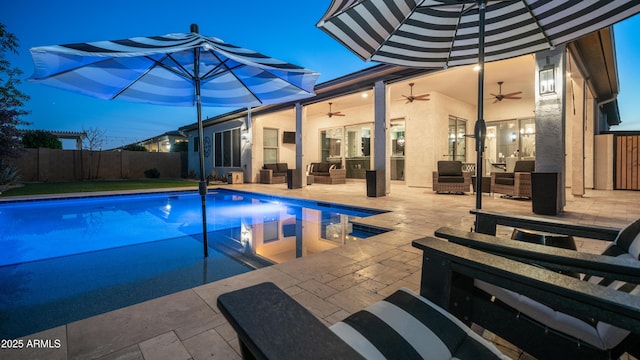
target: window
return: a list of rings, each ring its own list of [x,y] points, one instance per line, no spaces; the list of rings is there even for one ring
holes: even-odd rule
[[[215,143],[214,166],[219,167],[241,167],[241,145],[240,128],[229,130],[222,132],[218,132],[214,134]]]
[[[448,156],[450,160],[457,160],[462,162],[466,162],[466,140],[465,136],[466,132],[466,120],[450,115],[449,118],[449,129],[448,134],[449,138],[448,140],[449,144],[448,148]]]
[[[217,132],[219,133],[215,133],[215,149],[214,160],[215,166],[222,166],[223,143],[222,142],[222,133]]]
[[[196,136],[193,141],[193,150],[194,152],[198,152],[199,150],[199,138],[200,137]]]
[[[507,171],[511,171],[515,165],[515,161],[524,158],[531,159],[535,158],[535,118],[526,118],[524,119],[516,119],[496,121],[487,123],[487,136],[485,144],[485,157],[488,163],[486,167],[486,171],[495,171],[497,165],[507,169]]]
[[[278,129],[264,128],[263,133],[263,164],[270,164],[277,163],[278,159]]]
[[[404,180],[405,162],[405,120],[391,120],[391,130],[390,128],[392,147],[392,151],[390,165],[391,163],[391,180]]]
[[[267,243],[279,240],[279,226],[280,222],[278,221],[270,221],[268,222],[264,222],[263,225],[263,243]]]
[[[366,170],[371,169],[371,147],[372,149],[371,135],[373,124],[363,124],[361,125],[357,125],[345,127],[345,139],[344,143],[345,163],[347,171],[346,178],[358,178],[365,179]]]
[[[320,132],[321,154],[321,162],[342,162],[342,149],[341,145],[342,139],[342,128],[336,128],[334,129],[323,130]]]

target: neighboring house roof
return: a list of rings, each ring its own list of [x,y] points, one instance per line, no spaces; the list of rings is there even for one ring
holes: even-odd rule
[[[187,139],[187,137],[182,131],[178,130],[171,130],[173,131],[168,131],[164,133],[135,143],[136,144],[148,142],[152,141],[156,141],[157,139],[166,137],[169,138],[169,137]]]

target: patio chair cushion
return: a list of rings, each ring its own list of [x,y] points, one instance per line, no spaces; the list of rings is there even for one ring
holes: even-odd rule
[[[327,173],[329,172],[330,164],[326,162],[322,162],[317,164],[317,169],[314,171],[321,173]]]
[[[533,160],[518,160],[520,161],[516,161],[513,172],[534,172],[535,170],[535,161]]]
[[[288,164],[286,163],[277,163],[277,173],[279,173],[286,174],[288,170]]]
[[[438,182],[443,183],[464,183],[465,180],[464,177],[460,176],[439,176],[438,178]]]
[[[630,332],[602,321],[596,321],[590,318],[579,318],[560,312],[527,297],[493,285],[476,280],[475,285],[479,288],[494,296],[502,302],[550,328],[575,337],[600,349],[606,350],[614,348],[629,336]],[[638,260],[640,255],[640,219],[622,229],[615,240],[602,254],[606,255],[633,259]],[[640,296],[640,285],[616,280],[612,280],[596,276],[586,275],[583,280],[619,291]]]
[[[505,173],[500,175],[503,175],[499,177],[495,177],[495,184],[506,185],[514,186],[515,182],[515,177],[514,179],[513,173]]]
[[[636,260],[640,260],[640,218],[621,230],[612,244],[607,248],[603,254],[608,255],[617,256],[623,253],[627,253]]]
[[[476,287],[495,297],[496,299],[548,328],[576,338],[599,349],[606,350],[614,348],[629,336],[630,332],[604,322],[578,318],[556,310],[530,298],[514,292],[476,279],[474,283]],[[640,287],[616,281],[611,283],[608,287],[640,296]]]
[[[276,163],[272,163],[274,164],[265,164],[263,165],[264,169],[268,170],[272,170],[274,174],[278,172],[278,167]]]
[[[403,358],[448,359],[454,358],[485,359],[495,359],[508,358],[498,351],[493,344],[482,338],[453,316],[425,298],[421,297],[406,289],[401,289],[379,302],[350,316],[341,322],[334,324],[330,329],[367,359]]]
[[[460,177],[462,176],[462,163],[459,161],[438,161],[438,175],[440,178],[443,177],[455,176]]]

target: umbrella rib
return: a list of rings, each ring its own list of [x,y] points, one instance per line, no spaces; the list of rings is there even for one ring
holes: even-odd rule
[[[244,83],[232,70],[232,68],[229,68],[226,63],[228,59],[223,61],[214,51],[210,50],[209,51],[220,63],[217,67],[207,73],[207,74],[211,74],[210,73],[218,68],[224,68],[228,72],[250,93],[253,98],[261,104],[262,104],[262,102],[258,96],[247,86]],[[240,67],[241,65],[237,66]],[[219,72],[218,74],[215,75],[219,75]]]
[[[453,36],[451,41],[447,58],[445,65],[445,69],[447,69],[449,65],[449,61],[451,58],[451,53],[452,53],[455,41],[460,25],[462,18],[463,14],[467,12],[474,7],[475,3],[474,1],[474,4],[472,4],[466,8],[464,7],[468,4],[461,4],[461,6],[458,18]]]
[[[161,62],[167,58],[170,58],[175,63],[186,72],[186,70],[171,57],[170,54],[168,54],[160,60],[156,60],[148,56],[144,56],[146,58],[154,63],[154,65],[149,67],[134,80],[130,82],[111,97],[112,100],[115,99],[132,86],[140,79],[147,74],[157,66],[159,66],[167,70],[172,72],[177,75],[184,78],[190,78],[188,73],[186,75],[170,67],[169,67]]]
[[[227,60],[222,61],[212,69],[206,73],[200,78],[203,79],[208,79],[209,76],[215,72],[216,72],[218,73],[215,74],[216,76],[226,72],[225,70],[218,72],[217,71],[221,68],[223,67],[223,64],[227,70],[227,71],[231,71],[233,69],[227,68],[225,64],[230,59],[225,59]],[[220,60],[220,58],[216,56],[217,59]],[[236,68],[240,66],[239,64]]]
[[[555,48],[555,47],[551,41],[543,27],[541,25],[539,21],[537,16],[533,13],[530,6],[523,0],[521,0],[522,3],[524,7],[528,12],[531,17],[534,21],[540,32],[544,37],[548,44],[551,49]]]

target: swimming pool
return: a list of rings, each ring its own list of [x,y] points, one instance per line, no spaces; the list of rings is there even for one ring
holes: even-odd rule
[[[220,189],[210,191],[207,197],[207,217],[209,236],[209,258],[203,258],[199,194],[192,192],[179,192],[0,203],[0,334],[0,338],[14,338],[252,270],[260,267],[323,251],[385,230],[353,225],[352,218],[374,215],[382,211],[344,206],[335,204]]]

